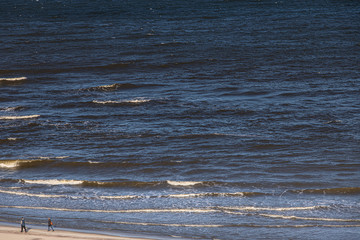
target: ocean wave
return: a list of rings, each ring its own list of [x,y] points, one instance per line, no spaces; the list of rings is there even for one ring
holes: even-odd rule
[[[300,194],[322,194],[341,195],[356,195],[360,194],[360,187],[343,187],[341,188],[334,188],[316,189],[312,189],[294,190],[290,190],[289,192]]]
[[[254,192],[237,192],[233,193],[215,192],[206,192],[202,193],[191,193],[175,194],[161,195],[151,196],[131,195],[110,196],[99,196],[99,198],[104,199],[114,199],[112,200],[121,199],[121,200],[128,199],[149,198],[191,198],[212,197],[249,197],[254,196],[263,195],[262,193]]]
[[[116,187],[125,187],[136,188],[153,187],[164,183],[160,181],[149,182],[133,181],[93,181],[83,180],[61,179],[19,179],[18,181],[25,184],[49,185],[77,185],[85,187],[104,187],[102,188],[109,187],[107,188]]]
[[[29,206],[10,206],[0,205],[0,208],[10,208],[25,209],[46,210],[58,211],[69,212],[84,212],[105,213],[165,213],[169,212],[176,213],[208,213],[219,212],[219,210],[208,208],[186,208],[180,209],[176,208],[162,209],[131,209],[115,210],[93,209],[82,209],[60,208],[43,207]]]
[[[15,77],[13,78],[0,78],[0,81],[12,81],[10,82],[18,81],[22,81],[27,80],[27,77]]]
[[[3,163],[0,166],[5,168],[8,167],[28,168],[39,167],[56,167],[63,168],[84,167],[88,167],[90,168],[95,167],[100,168],[98,167],[105,168],[113,168],[117,167],[128,168],[146,166],[153,165],[157,166],[162,165],[169,165],[169,162],[163,163],[161,162],[151,163],[115,162],[110,162],[90,161],[67,161],[62,159],[68,158],[68,156],[62,156],[58,157],[39,157],[38,159],[30,160],[0,160],[0,164]],[[9,141],[13,141],[20,140],[17,138],[9,138],[5,139],[1,139],[0,141],[8,142]]]
[[[54,160],[48,159],[39,159],[35,160],[0,160],[0,168],[31,168],[35,167],[42,166],[47,163],[54,162]]]
[[[0,108],[0,111],[10,112],[11,111],[16,111],[24,109],[26,107],[20,106],[17,106],[13,107],[8,107]]]
[[[84,181],[74,180],[56,179],[51,179],[37,180],[33,180],[21,179],[21,182],[29,184],[33,184],[50,185],[79,185],[83,184]]]
[[[189,193],[179,194],[157,195],[119,195],[113,196],[109,195],[97,196],[84,196],[83,198],[101,199],[114,200],[122,200],[139,199],[162,198],[190,198],[213,197],[249,197],[253,196],[262,195],[262,193],[250,192],[223,193],[220,192],[208,192],[204,193]],[[57,180],[56,179],[50,180],[22,180],[2,179],[0,182],[26,183],[29,184],[52,185],[81,185],[85,182],[81,181]],[[67,197],[74,198],[74,196],[60,195],[44,195],[34,194],[26,192],[20,191],[13,191],[14,189],[21,190],[21,187],[8,187],[7,189],[3,188],[0,192],[3,193],[17,195],[25,195],[35,197],[49,197],[47,198],[56,197]],[[229,208],[222,208],[221,210],[234,211],[247,210],[251,210],[255,211],[261,208]],[[12,191],[5,190],[10,188]],[[277,209],[271,209],[274,211]],[[301,208],[304,210],[305,208]]]
[[[105,222],[108,223],[112,223],[128,225],[133,225],[152,226],[158,226],[177,227],[190,227],[195,228],[193,227],[200,228],[212,228],[227,227],[227,225],[217,224],[197,224],[179,223],[162,223],[138,222],[124,222],[119,221],[115,222]]]
[[[119,84],[121,83],[114,83],[116,84],[105,85],[94,87],[87,88],[85,89],[81,89],[84,91],[112,91],[126,89],[132,89],[142,87],[134,84],[128,83]]]
[[[2,193],[14,195],[27,196],[31,197],[48,198],[64,198],[69,197],[65,195],[47,194],[40,194],[32,193],[17,191],[11,191],[0,189],[0,193]]]
[[[198,185],[203,183],[204,182],[192,181],[172,181],[168,180],[167,182],[166,180],[167,184],[174,186],[193,186]]]
[[[106,101],[93,100],[92,102],[96,104],[127,104],[138,104],[147,103],[153,100],[149,99],[139,98],[134,98],[136,99],[124,100],[118,101],[114,101],[110,100]]]
[[[0,205],[0,208],[10,208],[23,209],[46,210],[54,211],[71,212],[81,212],[104,213],[195,213],[199,214],[216,213],[228,213],[233,214],[230,212],[225,212],[214,207],[200,208],[175,208],[153,209],[125,209],[117,210],[93,209],[89,209],[61,208],[50,207],[34,206],[12,206]],[[320,222],[360,222],[360,219],[354,219],[334,218],[312,217],[303,217],[291,215],[269,214],[260,213],[256,213],[255,215],[267,218],[277,218],[291,220],[319,221]],[[254,215],[244,214],[242,215],[248,216],[252,216]]]
[[[17,120],[28,119],[37,118],[41,116],[39,115],[27,115],[23,116],[0,116],[0,120]]]
[[[227,207],[217,207],[220,209],[228,211],[248,211],[252,212],[265,211],[281,211],[279,212],[286,211],[301,211],[310,210],[323,209],[328,207],[326,206],[321,205],[317,206],[313,206],[293,207],[261,207],[247,206]]]
[[[321,227],[330,228],[341,228],[356,227],[360,227],[360,225],[358,224],[344,225],[334,225],[336,224],[331,225],[325,224],[321,225],[317,224],[305,224],[299,225],[301,224],[293,225],[286,224],[280,225],[273,225],[275,224],[270,225],[250,224],[201,224],[177,223],[162,223],[140,222],[130,222],[118,221],[114,222],[106,221],[100,221],[103,223],[108,223],[130,225],[154,226],[179,227],[203,228],[225,228],[234,227],[239,228],[237,227],[258,228],[315,228]]]
[[[271,218],[277,218],[295,220],[303,220],[318,221],[322,221],[341,222],[360,222],[360,219],[349,219],[331,218],[313,217],[302,217],[296,216],[290,215],[292,216],[287,215],[283,215],[267,214],[259,214],[259,216],[261,216]]]
[[[22,138],[20,138],[8,137],[10,138],[0,139],[0,143],[4,143],[13,142],[20,140]],[[1,159],[0,162],[0,168],[2,168],[1,163]]]

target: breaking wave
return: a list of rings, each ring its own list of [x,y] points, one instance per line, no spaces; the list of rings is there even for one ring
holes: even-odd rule
[[[21,182],[29,184],[33,184],[50,185],[80,185],[84,182],[83,181],[73,180],[67,180],[61,179],[63,180],[54,179],[36,180],[28,180],[22,179]]]
[[[223,193],[210,192],[208,193],[197,193],[179,194],[157,195],[132,195],[102,196],[84,196],[83,198],[101,199],[112,200],[123,200],[138,199],[161,198],[190,198],[213,197],[249,197],[259,195],[262,193],[247,192]],[[73,198],[76,196],[66,195],[62,195],[42,194],[32,193],[21,191],[14,191],[14,188],[0,188],[0,193],[8,194],[13,195],[20,195],[34,197],[44,197],[51,198],[66,197]],[[79,185],[83,182],[69,181],[63,180],[43,181],[21,180],[17,182],[32,184],[41,184],[64,185]],[[248,210],[255,210],[255,208],[250,209],[240,208],[222,208],[221,210],[231,211]],[[9,179],[3,179],[2,182],[16,182]],[[301,209],[307,209],[305,208],[298,208]]]
[[[55,160],[47,159],[40,159],[36,160],[0,160],[0,168],[30,168],[42,166],[47,163],[55,162],[53,161]]]
[[[61,208],[57,208],[37,206],[10,206],[0,205],[0,208],[10,208],[23,209],[46,210],[54,211],[71,212],[81,212],[104,213],[195,213],[199,214],[216,213],[221,213],[234,214],[231,212],[225,212],[218,207],[196,208],[175,208],[153,209],[149,208],[145,209],[122,209],[118,210],[94,209],[83,209]],[[290,216],[286,215],[274,214],[257,213],[254,215],[267,218],[278,218],[292,220],[316,221],[323,222],[360,222],[360,219],[329,218],[317,217],[301,217],[292,215]],[[196,226],[203,227],[208,225],[179,224],[170,224],[166,223],[167,225],[182,226]],[[285,208],[274,208],[273,210],[281,209],[282,212]],[[353,227],[360,227],[360,225],[350,225]],[[263,211],[263,207],[258,209],[259,212]],[[245,213],[242,215],[249,216],[253,216],[251,215]],[[288,210],[293,211],[293,208],[289,207]],[[249,208],[254,208],[252,207],[244,207],[244,209]],[[344,225],[333,225],[336,226],[340,226],[344,227]],[[218,227],[224,225],[214,225]],[[147,223],[150,224],[158,224],[156,223]],[[136,224],[143,224],[141,223],[133,223]],[[282,225],[275,225],[278,226],[284,226]],[[303,226],[308,226],[306,225],[300,225]]]
[[[177,227],[181,227],[202,228],[225,228],[234,227],[239,228],[237,227],[258,228],[306,228],[315,227],[336,228],[356,227],[360,227],[360,225],[356,224],[350,225],[329,225],[325,224],[323,225],[315,224],[317,225],[312,224],[308,224],[288,225],[273,225],[245,224],[189,224],[183,223],[185,224],[177,223],[161,223],[139,222],[125,222],[121,221],[113,222],[106,221],[102,221],[100,222],[107,223],[111,223],[129,225],[155,226]]]
[[[277,218],[295,220],[302,220],[319,221],[323,221],[340,222],[360,222],[360,219],[348,219],[330,218],[324,218],[318,217],[320,218],[314,217],[308,217],[290,216],[284,215],[266,214],[259,214],[259,216],[261,216],[271,218]]]
[[[12,81],[10,82],[19,81],[23,81],[27,79],[27,77],[15,77],[13,78],[0,78],[0,81]]]
[[[137,104],[146,103],[151,101],[153,100],[140,98],[136,98],[134,99],[128,100],[116,101],[108,100],[110,101],[105,101],[93,100],[92,102],[96,104],[114,104],[112,105],[117,104]]]
[[[168,179],[167,183],[170,185],[177,186],[192,186],[202,184],[202,182],[190,181],[169,181]]]
[[[10,194],[14,195],[25,196],[33,197],[48,198],[64,198],[69,196],[63,195],[47,194],[41,194],[31,193],[15,191],[9,191],[0,189],[0,193]]]
[[[90,91],[112,91],[124,89],[132,89],[142,87],[137,85],[129,83],[122,83],[124,84],[114,83],[116,84],[105,85],[83,89],[81,90]]]
[[[15,120],[28,119],[37,118],[41,116],[39,115],[27,115],[23,116],[0,116],[0,120]]]
[[[115,84],[103,85],[99,86],[80,89],[82,91],[98,91],[103,92],[121,90],[126,90],[139,88],[146,87],[155,87],[162,86],[164,85],[154,84],[140,84],[124,83],[113,83]]]
[[[301,194],[322,194],[341,195],[356,195],[360,194],[360,187],[343,187],[341,188],[334,188],[316,189],[312,189],[294,190],[289,191],[291,192]]]
[[[17,106],[13,107],[8,107],[0,108],[1,111],[6,111],[7,112],[21,110],[25,108],[26,107],[20,106]]]

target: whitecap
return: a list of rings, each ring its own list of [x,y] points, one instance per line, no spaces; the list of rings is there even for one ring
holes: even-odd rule
[[[118,104],[122,102],[118,101],[102,101],[94,100],[91,102],[98,104]]]
[[[27,79],[27,77],[17,77],[13,78],[0,78],[0,81],[22,81]]]
[[[12,160],[8,161],[1,161],[0,164],[0,168],[15,168],[19,166],[20,162],[16,160]]]
[[[0,116],[0,120],[13,120],[28,119],[37,118],[41,116],[39,115],[27,115],[23,116]]]
[[[277,218],[295,220],[302,220],[319,221],[324,221],[341,222],[360,222],[360,219],[347,219],[329,218],[324,218],[318,217],[320,218],[314,217],[306,217],[292,216],[284,215],[266,214],[259,214],[259,216],[267,217],[272,218]]]
[[[301,207],[260,207],[246,206],[242,206],[240,207],[221,207],[221,209],[229,210],[242,211],[299,211],[310,210],[314,210],[319,208],[323,208],[323,206],[311,206],[305,207],[307,206]]]
[[[49,198],[53,198],[68,197],[65,195],[61,195],[45,194],[41,194],[31,193],[15,191],[9,191],[0,189],[0,193],[10,194],[15,195],[27,196],[32,197]]]
[[[28,184],[34,184],[51,185],[79,185],[83,183],[83,181],[77,180],[70,180],[60,179],[62,180],[56,179],[52,179],[34,180],[29,180],[24,179],[20,180]]]
[[[137,104],[146,103],[151,101],[150,99],[140,98],[134,98],[136,99],[123,100],[119,101],[109,100],[105,101],[95,100],[91,101],[96,104]]]
[[[133,195],[123,195],[121,196],[99,196],[100,199],[131,199],[142,198],[141,196]]]
[[[54,160],[46,159],[40,159],[26,160],[18,159],[16,160],[0,160],[0,168],[15,168],[23,166],[31,166],[33,162],[34,163],[51,162]],[[12,141],[16,140],[18,139],[12,139]]]
[[[169,185],[178,186],[193,186],[198,184],[202,184],[202,182],[190,181],[172,181],[168,180],[167,182]]]

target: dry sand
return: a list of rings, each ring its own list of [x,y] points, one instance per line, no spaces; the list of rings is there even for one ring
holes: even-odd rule
[[[0,225],[0,239],[3,240],[64,240],[68,239],[73,240],[115,240],[115,239],[120,240],[148,240],[150,239],[155,240],[155,238],[143,238],[125,237],[106,235],[92,233],[78,232],[69,231],[65,230],[61,230],[55,229],[55,231],[47,231],[47,227],[44,227],[44,229],[36,228],[29,228],[27,232],[20,232],[20,227],[16,227],[3,225]]]

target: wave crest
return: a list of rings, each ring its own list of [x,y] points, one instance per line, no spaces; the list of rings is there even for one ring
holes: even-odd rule
[[[53,179],[35,180],[30,180],[22,179],[21,182],[29,184],[33,184],[50,185],[79,185],[83,183],[83,181],[75,180],[70,180],[60,179],[62,180],[57,179]]]
[[[114,105],[115,104],[124,104],[122,105],[131,104],[139,104],[146,103],[151,101],[153,100],[141,98],[136,98],[134,99],[118,101],[114,101],[110,100],[106,101],[93,100],[92,102],[96,104],[110,104]]]
[[[342,195],[356,195],[360,194],[360,187],[343,187],[341,188],[335,188],[317,189],[311,189],[295,190],[289,191],[291,192],[301,194],[323,194]]]
[[[0,120],[17,120],[28,119],[37,118],[41,116],[39,115],[27,115],[23,116],[0,116]]]
[[[27,80],[27,77],[15,77],[13,78],[0,78],[0,81],[12,81],[10,82],[18,81],[22,81]]]
[[[134,84],[128,83],[119,84],[121,83],[114,83],[116,84],[105,85],[83,89],[81,90],[92,91],[112,91],[124,89],[130,89],[139,88],[140,86]]]
[[[41,166],[46,163],[54,162],[54,160],[48,159],[40,159],[38,160],[0,160],[0,168],[29,168]]]

